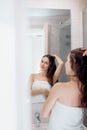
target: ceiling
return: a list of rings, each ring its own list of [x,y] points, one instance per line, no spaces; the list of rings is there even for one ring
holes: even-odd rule
[[[70,10],[58,9],[42,9],[34,8],[30,8],[32,9],[28,9],[28,16],[56,16],[65,15],[63,16],[67,15],[70,15]]]
[[[57,21],[57,25],[58,24],[63,26],[64,23],[64,27],[66,25],[70,25],[71,21],[70,23],[70,17],[71,19],[70,14],[70,10],[60,9],[45,9],[35,8],[31,8],[27,10],[28,14],[28,15],[30,19],[29,19],[31,23],[31,27],[32,25],[35,26],[39,24],[39,26],[42,22],[42,25],[45,21],[45,23],[54,24],[55,24],[55,21]]]

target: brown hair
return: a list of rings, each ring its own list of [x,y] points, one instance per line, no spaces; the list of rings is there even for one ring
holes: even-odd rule
[[[50,62],[49,67],[47,73],[47,75],[46,75],[49,81],[48,81],[52,86],[53,84],[53,76],[55,72],[56,68],[55,59],[55,57],[50,55],[51,54],[46,54],[48,55],[44,55],[43,57],[47,57],[49,60],[49,64]]]
[[[81,99],[81,103],[83,107],[84,106],[87,107],[87,56],[83,56],[84,50],[80,49],[82,48],[78,48],[73,50],[70,52],[71,68],[75,71],[75,73],[82,85],[81,87],[81,91],[80,89],[82,95]]]

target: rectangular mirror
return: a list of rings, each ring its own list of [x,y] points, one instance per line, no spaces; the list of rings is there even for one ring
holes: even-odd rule
[[[62,58],[63,60],[64,61],[65,61],[68,53],[71,49],[71,21],[70,10],[50,9],[31,8],[30,8],[28,10],[28,14],[29,26],[29,30],[27,34],[28,37],[30,42],[29,43],[31,44],[32,48],[32,73],[36,73],[39,72],[39,66],[42,56],[46,54],[55,54]],[[46,120],[39,120],[40,112],[43,105],[43,103],[41,103],[41,104],[37,102],[38,103],[32,103],[32,130],[47,130],[48,123],[48,119]],[[65,69],[63,69],[62,74],[59,80],[62,81],[67,81],[68,79],[69,78],[65,76]]]
[[[39,70],[39,64],[41,59],[44,54],[54,54],[59,55],[65,62],[66,57],[68,53],[71,49],[71,21],[70,10],[58,9],[47,9],[33,8],[29,8],[28,10],[29,28],[29,32],[27,34],[31,42],[30,42],[32,46],[32,52],[33,50],[32,57],[32,72],[38,72]],[[64,68],[62,74],[60,78],[61,81],[65,81],[68,80],[68,77],[65,76],[64,71],[65,71]]]

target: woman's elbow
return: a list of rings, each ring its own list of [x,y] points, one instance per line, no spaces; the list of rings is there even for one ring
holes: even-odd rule
[[[62,60],[61,65],[62,66],[64,66],[64,62]]]
[[[47,98],[49,94],[49,91],[47,89],[43,89],[43,93],[42,94]]]
[[[49,93],[49,91],[46,91],[45,93],[46,99],[48,97]]]

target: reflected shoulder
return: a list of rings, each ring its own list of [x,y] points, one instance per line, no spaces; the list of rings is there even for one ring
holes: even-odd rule
[[[32,73],[30,77],[33,79],[36,79],[39,75],[39,73]]]
[[[36,75],[37,74],[33,73],[30,75],[30,78],[34,79]]]

